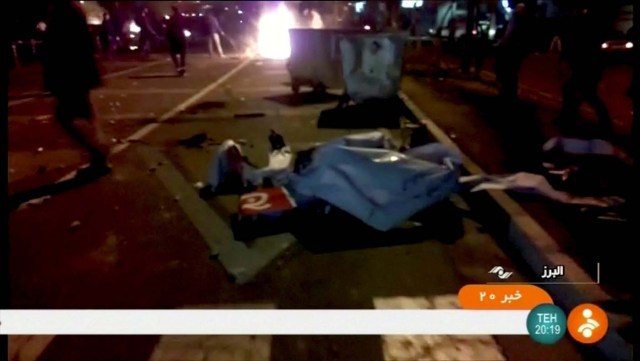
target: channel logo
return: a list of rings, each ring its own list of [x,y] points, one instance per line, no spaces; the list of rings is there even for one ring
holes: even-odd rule
[[[494,274],[499,278],[503,280],[505,280],[509,278],[513,275],[513,272],[507,272],[503,267],[499,266],[495,266],[487,273]]]

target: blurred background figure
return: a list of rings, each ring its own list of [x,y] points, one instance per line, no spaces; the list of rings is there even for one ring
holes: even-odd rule
[[[570,75],[563,88],[563,103],[558,125],[565,127],[574,125],[579,118],[579,110],[581,103],[585,102],[592,106],[598,118],[601,132],[603,136],[611,135],[613,128],[609,112],[605,104],[598,94],[598,86],[602,78],[606,66],[600,46],[606,39],[606,35],[610,18],[603,9],[592,7],[575,11],[567,20],[563,22],[559,37],[555,38],[553,46],[560,50],[560,59],[568,65]]]
[[[135,20],[135,23],[140,27],[139,42],[139,48],[141,52],[144,56],[148,56],[152,49],[154,43],[159,37],[155,31],[152,24],[150,17],[149,9],[145,7],[138,15]]]
[[[180,76],[184,75],[186,71],[185,67],[186,65],[186,40],[184,20],[179,10],[176,6],[172,6],[172,11],[173,13],[167,24],[167,39],[171,58],[177,71]]]
[[[525,59],[532,50],[534,45],[533,38],[535,29],[534,26],[534,15],[536,12],[536,1],[526,1],[518,4],[508,25],[506,32],[497,49],[495,68],[495,72],[499,87],[499,92],[501,99],[508,103],[514,103],[518,98],[518,82],[520,69]]]
[[[103,19],[99,35],[102,53],[104,57],[108,59],[112,57],[115,46],[117,42],[116,26],[109,13],[105,11],[103,15]]]
[[[78,170],[78,176],[101,176],[110,172],[107,162],[108,147],[101,141],[101,133],[95,120],[94,111],[90,99],[90,91],[102,85],[102,81],[96,58],[95,42],[88,26],[86,16],[81,8],[75,2],[59,0],[53,0],[49,6],[49,13],[43,47],[43,64],[45,88],[56,98],[56,119],[65,131],[71,137],[87,150],[91,157],[90,167]]]
[[[221,37],[225,35],[224,31],[222,29],[219,21],[217,16],[213,11],[209,11],[207,15],[208,37],[208,47],[209,53],[212,58],[214,57],[214,45],[217,52],[220,57],[224,58],[225,56],[222,48],[221,41]]]

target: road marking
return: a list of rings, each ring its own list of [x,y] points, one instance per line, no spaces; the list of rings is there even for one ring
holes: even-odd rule
[[[192,96],[159,117],[155,123],[149,124],[143,127],[127,138],[127,140],[138,140],[148,134],[159,126],[163,122],[173,117],[193,104],[210,92],[222,84],[246,66],[251,63],[251,59],[247,59],[213,82]],[[119,153],[128,147],[129,143],[123,143],[125,144],[120,144],[112,149],[110,153],[112,155]]]
[[[224,75],[213,82],[177,106],[165,113],[154,123],[148,124],[137,131],[126,139],[125,144],[119,144],[110,150],[110,155],[114,155],[126,149],[130,145],[129,141],[138,140],[148,134],[160,125],[160,123],[166,121],[180,112],[226,81],[232,76],[251,63],[251,59],[247,59],[239,64]],[[76,171],[74,171],[57,180],[58,183],[71,179],[75,176]],[[88,164],[84,164],[82,167],[88,166]]]
[[[162,59],[132,68],[112,73],[109,73],[103,76],[103,79],[108,79],[127,74],[153,66],[167,61],[167,59]],[[8,104],[9,107],[29,102],[35,99],[39,96],[46,94],[47,93],[42,92],[33,97],[11,101]]]
[[[137,94],[156,94],[154,93],[163,94],[169,94],[176,93],[180,94],[185,93],[192,93],[198,90],[197,88],[176,88],[172,89],[152,88],[126,89],[104,88],[95,91],[96,94],[100,95],[104,95]]]
[[[216,256],[227,272],[233,279],[235,283],[242,284],[249,281],[283,252],[296,242],[295,238],[289,233],[257,238],[249,245],[243,242],[236,241],[233,232],[224,219],[199,197],[195,189],[176,168],[158,149],[147,146],[140,146],[137,150],[149,167],[163,164],[155,170],[155,174],[161,182],[174,197],[186,215],[201,235],[209,248],[211,255]]]

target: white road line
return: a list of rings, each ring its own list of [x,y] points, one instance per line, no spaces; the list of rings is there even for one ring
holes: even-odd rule
[[[99,95],[109,95],[132,94],[156,94],[154,93],[163,94],[171,94],[178,93],[176,94],[188,93],[192,93],[198,90],[197,88],[181,88],[173,89],[151,88],[127,89],[107,88],[102,89],[98,89],[95,93]]]
[[[239,64],[224,75],[178,105],[162,115],[158,118],[156,123],[148,124],[137,131],[126,139],[127,141],[138,140],[148,134],[159,126],[163,122],[171,118],[188,107],[213,90],[218,87],[246,66],[251,63],[252,59],[248,58]],[[130,143],[126,142],[123,144],[119,144],[110,150],[110,155],[114,155],[126,149]],[[66,175],[57,181],[60,182],[73,178],[76,172],[75,171]]]
[[[103,79],[108,79],[127,74],[153,66],[167,61],[167,59],[162,59],[132,68],[112,73],[107,74],[103,76]],[[8,104],[9,107],[29,102],[37,98],[37,97],[33,97],[12,101],[11,100]],[[40,95],[42,94],[37,94]]]

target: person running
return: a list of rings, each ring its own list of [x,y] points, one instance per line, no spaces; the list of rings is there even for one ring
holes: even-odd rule
[[[96,45],[86,20],[86,15],[76,2],[60,0],[53,0],[49,6],[49,17],[43,43],[43,66],[45,87],[57,100],[55,113],[57,122],[62,126],[66,133],[89,152],[91,159],[89,167],[78,170],[77,176],[99,177],[110,173],[110,168],[107,164],[108,147],[100,140],[101,134],[95,119],[93,107],[90,100],[90,91],[102,85],[102,81],[96,58]]]
[[[169,46],[170,55],[177,71],[180,76],[184,75],[186,71],[185,67],[186,61],[186,38],[184,24],[184,20],[179,10],[176,6],[172,6],[173,15],[172,15],[167,24],[167,39]]]

